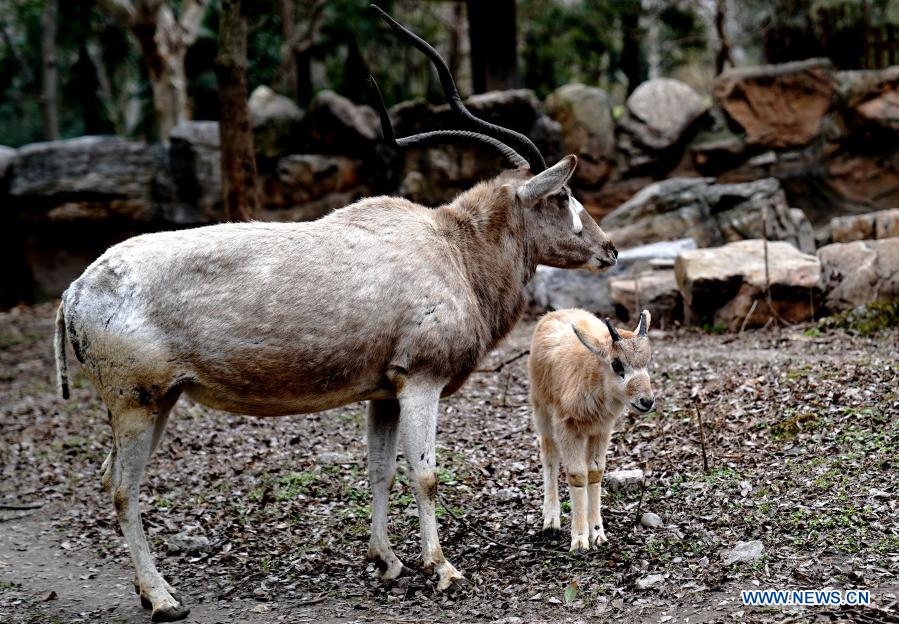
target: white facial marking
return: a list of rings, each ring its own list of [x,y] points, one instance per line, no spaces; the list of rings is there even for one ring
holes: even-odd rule
[[[576,234],[582,232],[583,226],[579,213],[584,210],[583,207],[577,199],[573,195],[569,195],[569,200],[568,205],[572,215],[573,225],[573,230]]]

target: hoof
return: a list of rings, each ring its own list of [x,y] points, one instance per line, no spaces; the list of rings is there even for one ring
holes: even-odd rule
[[[436,572],[439,579],[437,586],[438,591],[444,592],[452,588],[454,590],[462,584],[468,584],[468,582],[449,562],[445,560],[436,567]],[[426,573],[429,566],[425,566]]]
[[[586,535],[581,535],[583,536],[578,536],[572,539],[570,547],[570,553],[576,553],[587,552],[590,548],[590,544]]]
[[[140,599],[141,605],[144,609],[151,610],[152,608],[152,603],[149,599],[142,595],[140,595]],[[139,591],[138,589],[138,593],[140,593]]]
[[[375,564],[378,576],[383,581],[392,581],[402,576],[410,576],[415,573],[408,568],[395,556],[388,560],[379,555],[369,555],[368,560]]]
[[[471,584],[464,576],[458,576],[449,579],[449,584],[445,587],[441,587],[443,584],[442,580],[438,585],[438,590],[439,590],[448,595],[455,595],[463,592],[469,588]]]
[[[168,622],[181,620],[187,617],[190,613],[190,609],[181,605],[175,606],[168,606],[157,609],[154,610],[151,617],[151,622]]]

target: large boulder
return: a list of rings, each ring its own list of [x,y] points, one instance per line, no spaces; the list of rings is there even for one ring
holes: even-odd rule
[[[899,132],[899,66],[893,66],[880,70],[863,70],[841,71],[836,74],[845,117],[853,129],[864,130]]]
[[[614,165],[616,152],[615,139],[615,126],[612,114],[612,103],[607,93],[602,89],[577,83],[572,83],[561,87],[548,96],[546,103],[546,113],[560,124],[564,149],[567,154],[576,154],[579,159],[574,179],[578,187],[594,187],[602,184],[609,176]]]
[[[824,116],[830,111],[836,91],[836,82],[831,61],[824,59],[810,59],[782,64],[728,69],[715,79],[713,91],[716,100],[731,120],[746,133],[746,140],[749,145],[777,148],[787,148],[808,144],[819,134]]]
[[[329,90],[324,90],[314,96],[300,125],[301,149],[305,152],[343,155],[352,157],[367,158],[371,156],[380,136],[380,125],[378,114],[369,106],[355,104],[347,98]]]
[[[680,254],[675,261],[675,272],[679,289],[684,299],[685,315],[689,321],[720,324],[733,331],[741,328],[764,325],[775,315],[788,322],[798,322],[812,319],[819,304],[821,293],[821,264],[815,255],[805,254],[786,242],[766,242],[762,240],[744,240],[715,248],[686,251]],[[769,289],[774,315],[769,307],[767,296]]]
[[[18,149],[10,166],[9,194],[22,219],[79,220],[96,221],[106,219],[151,222],[160,218],[160,207],[157,201],[158,178],[166,171],[165,152],[161,146],[106,136],[87,136],[74,139],[30,144]]]
[[[656,178],[669,174],[682,160],[685,146],[695,135],[706,116],[708,107],[701,97],[687,85],[674,79],[659,78],[640,84],[627,99],[624,113],[618,120],[616,144],[623,176],[651,175]]]
[[[601,316],[612,316],[622,312],[626,321],[629,307],[619,310],[609,294],[609,282],[653,269],[661,263],[670,265],[680,252],[695,248],[695,243],[691,238],[677,241],[661,242],[620,251],[617,265],[602,273],[596,274],[583,270],[573,270],[539,266],[528,287],[531,305],[538,311],[544,311],[568,308],[582,308]]]
[[[468,189],[477,182],[499,174],[510,165],[494,150],[481,144],[459,143],[450,143],[439,145],[423,146],[407,150],[403,155],[403,163],[401,181],[399,191],[400,195],[420,204],[435,206],[452,201],[460,193]]]
[[[899,237],[873,241],[869,240],[827,245],[818,250],[817,255],[821,263],[826,306],[829,311],[834,312],[851,309],[859,305],[876,301],[899,301]]]
[[[626,106],[629,115],[623,122],[629,131],[634,134],[642,146],[655,150],[665,150],[682,141],[685,135],[695,122],[707,112],[709,108],[700,95],[685,83],[671,78],[655,78],[639,85],[627,99]]]
[[[302,118],[302,112],[293,100],[277,93],[265,85],[260,85],[251,94],[248,101],[248,108],[253,129],[255,150],[257,154],[257,160],[264,161],[274,159],[291,151],[296,145],[300,122]]]
[[[782,240],[790,242],[803,251],[814,251],[814,238],[811,225],[800,210],[789,208],[779,182],[772,178],[739,184],[717,184],[712,178],[674,178],[649,185],[603,219],[602,226],[620,249],[656,241],[673,240],[689,237],[694,239],[699,247],[711,247],[742,239],[762,237],[765,231],[769,240]]]
[[[659,268],[659,269],[640,272],[631,277],[614,278],[609,281],[609,296],[615,307],[617,317],[625,321],[636,318],[640,310],[649,308],[654,322],[663,329],[671,324],[683,321],[683,304],[673,268]]]
[[[170,194],[170,201],[163,206],[163,212],[167,221],[180,224],[216,223],[224,218],[221,164],[220,135],[217,121],[186,121],[178,124],[170,133],[169,163],[173,185]]]
[[[899,209],[892,209],[863,214],[838,217],[833,218],[828,226],[830,242],[843,243],[862,240],[899,237]]]
[[[298,154],[280,158],[273,174],[262,177],[260,181],[263,189],[261,194],[263,214],[259,217],[264,220],[292,221],[313,220],[333,210],[347,205],[367,193],[368,189],[360,179],[361,161],[344,157],[313,154]]]
[[[3,188],[3,184],[13,160],[17,152],[15,149],[7,146],[0,145],[0,188]]]

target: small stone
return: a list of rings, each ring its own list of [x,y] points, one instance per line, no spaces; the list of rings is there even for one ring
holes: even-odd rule
[[[210,542],[208,538],[203,535],[195,534],[186,531],[182,531],[166,541],[167,552],[174,554],[182,552],[186,554],[195,554],[208,551],[210,548]]]
[[[495,495],[498,500],[507,502],[513,500],[518,499],[520,495],[519,491],[514,488],[504,488],[497,491]]]
[[[640,590],[647,590],[659,584],[664,580],[664,576],[660,574],[650,574],[635,581],[635,587]]]
[[[334,452],[325,452],[319,454],[316,458],[316,462],[320,465],[334,465],[353,464],[357,463],[356,459],[350,453]]]
[[[262,603],[255,606],[250,610],[254,613],[267,613],[272,609],[266,604]]]
[[[647,528],[654,529],[663,527],[664,523],[660,516],[652,512],[646,512],[642,514],[640,521],[641,525]]]
[[[561,600],[555,597],[550,597],[547,602],[551,604],[561,604]]]
[[[720,554],[723,564],[728,566],[740,562],[750,562],[755,561],[761,558],[765,551],[763,543],[757,540],[746,542],[738,542],[732,550],[723,550]]]
[[[632,469],[630,470],[620,470],[607,472],[604,477],[604,482],[607,489],[611,492],[636,490],[644,481],[644,472],[640,469]]]

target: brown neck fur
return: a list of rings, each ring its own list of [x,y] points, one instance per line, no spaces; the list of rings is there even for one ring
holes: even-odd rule
[[[485,349],[490,349],[509,332],[522,314],[525,303],[523,288],[534,274],[535,264],[528,240],[526,221],[515,203],[514,185],[509,184],[511,176],[500,177],[480,184],[457,197],[452,203],[437,209],[436,220],[446,235],[452,237],[460,250],[459,261],[482,311],[483,326],[476,329]]]

